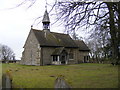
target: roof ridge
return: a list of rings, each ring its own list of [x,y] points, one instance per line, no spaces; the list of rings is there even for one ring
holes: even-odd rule
[[[61,33],[55,32],[49,32],[51,33],[55,34],[53,33],[57,34],[68,35],[70,34]],[[41,32],[45,32],[43,30],[35,29],[32,28],[31,30],[40,31]]]
[[[33,28],[31,30],[37,31],[41,31],[43,30],[33,29]]]
[[[64,35],[68,35],[70,34],[60,33],[56,32],[52,32],[50,33],[60,34]]]

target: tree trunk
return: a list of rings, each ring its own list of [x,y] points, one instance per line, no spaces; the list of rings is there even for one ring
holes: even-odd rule
[[[118,51],[119,49],[118,54],[118,59],[120,62],[120,0],[118,3]]]
[[[118,58],[118,54],[119,50],[118,48],[118,44],[117,31],[115,26],[114,15],[113,7],[113,3],[109,2],[107,3],[106,3],[108,7],[109,13],[109,20],[110,28],[109,26],[110,30],[111,39],[112,51],[112,57],[115,62],[116,62]]]

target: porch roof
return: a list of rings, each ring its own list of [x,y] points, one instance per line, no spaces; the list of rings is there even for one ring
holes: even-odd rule
[[[62,52],[64,48],[65,47],[58,47],[60,48],[55,48],[55,50],[52,54],[52,56],[56,55],[60,55]]]

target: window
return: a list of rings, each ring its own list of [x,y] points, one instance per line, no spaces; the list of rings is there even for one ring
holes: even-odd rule
[[[89,56],[87,56],[87,60],[89,60]]]
[[[69,59],[74,59],[74,56],[73,51],[70,51],[69,55]]]
[[[89,56],[84,56],[84,63],[90,62],[89,61]]]
[[[53,61],[57,61],[57,56],[53,56]]]

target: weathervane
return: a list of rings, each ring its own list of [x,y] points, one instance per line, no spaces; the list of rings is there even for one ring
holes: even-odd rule
[[[45,0],[46,2],[46,4],[45,7],[47,11],[47,0]]]

